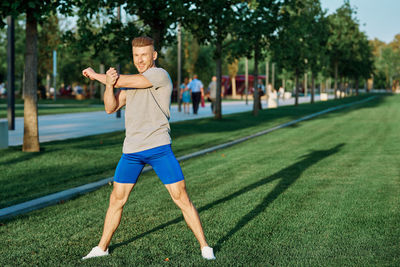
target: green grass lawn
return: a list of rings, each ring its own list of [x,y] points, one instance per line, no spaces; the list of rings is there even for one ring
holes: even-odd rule
[[[55,101],[50,99],[46,100],[39,99],[38,102],[38,115],[46,115],[68,113],[86,112],[99,111],[103,111],[104,107],[101,101],[97,99],[78,100],[70,99],[58,99]],[[21,99],[17,99],[15,109],[15,117],[24,117],[23,101]],[[0,118],[7,118],[7,99],[0,99]]]
[[[59,205],[53,206],[5,221],[0,225],[0,265],[5,266],[35,265],[42,266],[162,266],[166,265],[185,266],[400,266],[400,164],[400,143],[398,139],[400,124],[399,96],[380,98],[362,105],[333,113],[247,141],[238,145],[183,162],[182,166],[189,193],[200,214],[208,241],[215,248],[217,260],[209,263],[201,258],[196,240],[186,226],[179,211],[170,200],[167,192],[154,173],[147,173],[142,176],[135,188],[124,210],[122,222],[111,243],[111,256],[79,262],[81,258],[99,241],[111,186],[105,186],[96,191]],[[185,136],[181,133],[177,137],[175,143]],[[99,167],[107,159],[99,158]],[[220,134],[232,133],[228,130]]]
[[[54,142],[50,142],[41,144],[41,153],[27,153],[21,152],[21,147],[12,147],[1,151],[0,158],[0,208],[12,205],[38,197],[113,176],[116,165],[121,155],[124,132],[112,133]],[[263,110],[258,117],[252,116],[250,112],[224,116],[224,120],[218,121],[210,119],[193,120],[171,124],[173,144],[173,149],[176,155],[180,156],[258,132],[305,115],[319,111],[333,106],[358,100],[368,96],[361,96],[340,100],[299,105],[299,107],[287,106],[277,109]]]

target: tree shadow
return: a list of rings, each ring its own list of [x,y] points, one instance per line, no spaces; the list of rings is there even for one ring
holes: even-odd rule
[[[268,193],[260,203],[253,209],[240,219],[236,225],[229,232],[219,239],[214,247],[216,252],[220,249],[224,242],[228,241],[230,238],[247,224],[261,213],[290,186],[299,178],[304,171],[313,165],[322,160],[340,151],[340,150],[345,144],[341,143],[330,149],[313,151],[299,158],[302,159],[301,160],[289,166],[274,174],[242,188],[239,190],[227,196],[199,208],[198,211],[200,213],[209,209],[215,206],[231,200],[235,198],[251,191],[259,187],[269,183],[280,178],[279,182],[272,191]],[[130,239],[110,246],[111,251],[121,246],[126,245],[147,235],[158,231],[172,225],[183,221],[183,217],[179,217],[151,229]]]
[[[251,190],[259,186],[273,181],[280,178],[279,182],[271,192],[265,196],[261,202],[238,221],[235,226],[224,236],[218,240],[216,245],[214,248],[217,252],[225,242],[228,240],[236,233],[247,224],[261,213],[265,211],[265,209],[297,180],[305,170],[323,159],[328,157],[338,152],[344,145],[343,142],[328,150],[324,150],[314,151],[306,155],[302,156],[303,159],[272,175],[262,180],[256,184],[250,185],[252,186],[245,191]]]

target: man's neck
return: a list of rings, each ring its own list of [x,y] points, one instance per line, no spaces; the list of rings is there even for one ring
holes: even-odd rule
[[[152,66],[151,66],[143,72],[142,72],[138,74],[142,74],[148,70],[152,68],[155,68],[156,67],[154,63]]]

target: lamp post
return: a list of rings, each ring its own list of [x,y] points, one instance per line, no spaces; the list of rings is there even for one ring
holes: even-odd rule
[[[8,130],[15,130],[15,88],[14,84],[15,78],[14,76],[15,72],[15,54],[14,43],[15,45],[14,38],[14,18],[11,16],[7,16],[7,22],[8,26],[7,33],[8,44],[7,49],[7,88],[8,110]]]
[[[246,105],[248,105],[248,83],[249,85],[248,80],[248,59],[246,56],[245,61],[245,97]]]
[[[56,85],[57,68],[57,51],[55,50],[53,50],[53,80],[54,96],[54,101],[56,101],[57,90]]]
[[[181,28],[180,23],[178,23],[178,27],[177,32],[178,30],[177,36],[178,40],[177,55],[178,58],[176,59],[178,60],[177,65],[177,93],[178,107],[178,111],[181,112],[181,102],[180,93],[181,75]]]
[[[121,6],[118,6],[117,11],[117,20],[120,21],[121,21]],[[116,66],[118,74],[120,74],[121,73],[121,69],[120,62],[118,62]],[[121,118],[121,109],[118,109],[116,113],[116,118]],[[119,90],[121,89],[116,89]]]

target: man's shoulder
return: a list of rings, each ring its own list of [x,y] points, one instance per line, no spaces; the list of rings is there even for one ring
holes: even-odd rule
[[[167,71],[165,69],[158,67],[153,67],[151,68],[150,68],[143,73],[144,74],[162,74],[166,75],[165,74],[169,75]]]
[[[150,68],[143,73],[144,76],[150,80],[156,79],[157,80],[162,80],[169,81],[171,80],[169,75],[167,71],[165,69],[156,67],[151,67],[153,68]]]

